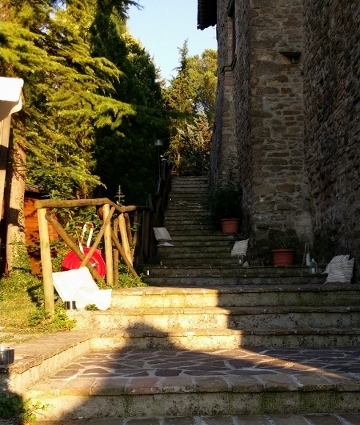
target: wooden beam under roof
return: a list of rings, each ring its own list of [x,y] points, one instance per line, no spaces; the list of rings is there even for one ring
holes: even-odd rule
[[[198,0],[198,11],[197,24],[197,28],[202,30],[211,26],[215,26],[217,23],[217,0]]]

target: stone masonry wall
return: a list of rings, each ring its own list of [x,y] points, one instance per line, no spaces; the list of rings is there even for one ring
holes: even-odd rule
[[[228,0],[218,2],[218,48],[220,73],[217,112],[223,108],[223,115],[217,114],[217,119],[214,138],[218,175],[235,163],[244,191],[244,230],[260,248],[264,245],[264,251],[268,252],[269,233],[274,230],[294,229],[300,241],[312,241],[312,235],[308,185],[304,161],[304,117],[302,65],[303,41],[303,13],[302,0]]]
[[[283,230],[294,229],[302,242],[312,241],[312,235],[308,185],[305,171],[303,138],[304,120],[302,63],[303,47],[303,13],[302,0],[250,0],[250,11],[251,85],[251,140],[253,163],[253,229],[257,240],[267,240],[271,229]]]
[[[233,88],[233,79],[231,67],[231,53],[232,35],[227,16],[227,13],[221,13],[218,19],[217,27],[218,49],[218,85],[216,103],[216,111],[215,126],[213,135],[212,146],[210,161],[210,185],[217,185],[221,179],[226,179],[229,173],[231,163],[237,163],[237,154],[234,127]]]
[[[305,16],[306,54],[304,59],[305,117],[305,141],[306,159],[311,187],[311,201],[316,248],[320,259],[327,261],[337,254],[350,254],[355,256],[358,272],[360,260],[360,104],[360,2],[356,0],[305,0]]]
[[[253,204],[254,200],[253,193],[253,152],[251,132],[252,131],[251,120],[251,78],[250,74],[251,64],[250,39],[250,7],[248,1],[237,1],[235,5],[235,32],[236,36],[235,59],[233,68],[234,90],[235,130],[237,145],[237,153],[239,169],[239,175],[243,188],[243,228],[248,235],[250,235],[253,221]]]

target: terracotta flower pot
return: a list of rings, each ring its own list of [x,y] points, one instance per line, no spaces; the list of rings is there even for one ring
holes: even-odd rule
[[[283,267],[290,266],[294,264],[294,256],[295,250],[293,249],[273,249],[272,252],[273,261],[273,265],[276,267]]]
[[[240,219],[236,218],[229,218],[225,219],[220,219],[222,233],[229,234],[234,234],[238,233],[239,227]]]

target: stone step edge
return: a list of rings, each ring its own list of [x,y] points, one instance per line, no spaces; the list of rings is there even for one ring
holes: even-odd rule
[[[200,424],[204,425],[239,424],[258,424],[267,422],[273,425],[296,424],[306,424],[310,420],[312,424],[321,421],[321,423],[335,423],[337,420],[341,424],[353,425],[360,424],[360,414],[357,412],[332,413],[316,413],[290,414],[292,413],[253,415],[195,415],[191,415],[176,417],[176,421],[180,424]],[[104,417],[89,419],[71,419],[66,421],[66,425],[114,425],[114,418]],[[148,424],[165,425],[174,423],[174,417],[166,416],[155,416],[157,417],[147,418]],[[124,418],[117,418],[116,425],[128,425],[140,420],[144,421],[144,419],[137,417],[128,417]],[[63,425],[63,421],[60,419],[49,421],[36,420],[36,425]]]
[[[314,276],[314,274],[310,274],[307,267],[302,266],[298,265],[290,266],[279,267],[267,266],[259,266],[255,265],[246,267],[247,266],[240,266],[237,264],[222,267],[220,266],[213,267],[217,270],[223,270],[234,269],[248,273],[252,273],[261,276],[265,274],[276,274],[280,275],[286,273],[297,273],[302,272],[303,275],[306,271],[307,276],[308,275]],[[203,269],[205,270],[214,268],[208,265],[197,267],[190,265],[188,266],[177,266],[172,268],[177,269],[194,270]],[[160,269],[167,269],[168,267],[157,264],[145,264],[144,268],[145,267]],[[320,273],[316,273],[315,276],[321,276],[325,277],[327,275]],[[235,256],[229,256],[231,261],[231,258],[236,261],[237,257]],[[347,285],[345,284],[337,283],[337,285]],[[360,286],[359,284],[352,284],[350,285],[356,285]],[[302,275],[297,274],[298,276]]]
[[[165,332],[153,330],[121,330],[92,334],[87,331],[77,331],[61,332],[43,337],[38,337],[29,342],[12,344],[15,350],[15,361],[9,368],[7,374],[3,374],[3,379],[7,380],[6,384],[10,390],[21,395],[28,389],[65,366],[76,358],[93,351],[92,347],[99,347],[99,340],[139,338],[153,337],[160,338],[174,338],[204,336],[211,338],[218,335],[233,336],[255,335],[264,336],[270,336],[278,334],[283,336],[290,335],[343,335],[360,335],[360,328],[344,329],[331,328],[323,329],[277,329],[233,330],[227,329],[200,329],[192,331],[176,330]]]
[[[335,374],[328,374],[328,376],[310,375],[302,376],[298,371],[291,374],[281,374],[277,375],[262,373],[260,369],[258,374],[243,376],[235,375],[228,375],[224,376],[214,375],[204,377],[196,376],[147,377],[131,377],[120,379],[110,380],[106,378],[102,379],[97,377],[86,379],[82,387],[71,388],[71,384],[64,383],[64,388],[59,388],[58,383],[51,386],[51,382],[43,381],[32,387],[27,393],[28,398],[57,398],[63,396],[67,397],[80,395],[81,397],[102,396],[132,396],[149,395],[154,396],[176,394],[213,393],[214,395],[222,393],[239,394],[253,394],[267,392],[276,393],[283,397],[287,393],[299,392],[304,393],[357,393],[360,399],[360,381],[353,380],[350,374],[343,374],[339,377]],[[107,385],[102,385],[103,380]]]
[[[126,308],[112,307],[105,311],[98,311],[74,310],[68,311],[68,316],[75,319],[78,317],[90,318],[92,314],[102,317],[116,316],[120,315],[129,317],[132,316],[140,317],[153,316],[198,315],[214,316],[219,315],[231,316],[242,315],[272,315],[300,313],[302,314],[307,313],[345,314],[350,313],[360,313],[360,305],[344,306],[333,305],[317,306],[310,305],[308,306],[288,305],[284,306],[270,306],[264,305],[262,306],[240,306],[218,307],[214,306],[198,307],[152,307]]]
[[[14,363],[10,365],[4,377],[8,376],[8,388],[13,391],[21,395],[25,389],[52,373],[67,365],[72,360],[89,352],[91,348],[91,341],[92,335],[87,331],[82,331],[75,330],[59,332],[43,336],[35,335],[32,339],[25,342],[10,344],[14,351]]]
[[[164,287],[148,286],[132,288],[113,288],[113,297],[122,296],[154,296],[159,295],[163,296],[180,295],[204,295],[254,293],[273,292],[322,292],[337,291],[341,292],[346,291],[360,291],[360,285],[352,284],[322,284],[288,285],[290,284],[283,285],[279,284],[267,285],[250,285],[239,286],[241,285],[235,286],[213,288],[189,287]]]
[[[95,345],[98,350],[99,344],[99,340],[121,339],[154,337],[168,339],[175,338],[204,337],[249,336],[326,336],[330,335],[353,336],[355,335],[360,336],[360,328],[295,328],[274,328],[268,329],[264,328],[248,329],[210,328],[202,329],[185,330],[180,328],[171,330],[165,332],[160,330],[152,329],[118,329],[101,333],[97,336],[93,335],[90,344],[92,350]],[[202,351],[200,349],[191,351]]]

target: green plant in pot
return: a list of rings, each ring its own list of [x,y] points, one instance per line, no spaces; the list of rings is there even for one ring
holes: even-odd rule
[[[273,265],[276,267],[283,267],[292,266],[294,263],[295,248],[297,243],[297,237],[296,233],[293,229],[289,229],[285,231],[270,229],[269,234],[269,243],[271,250]]]
[[[223,233],[229,233],[233,234],[238,232],[239,227],[242,216],[242,187],[237,183],[229,179],[225,183],[223,182],[211,190],[208,199],[208,208],[209,206],[211,220],[216,228],[220,227]]]

